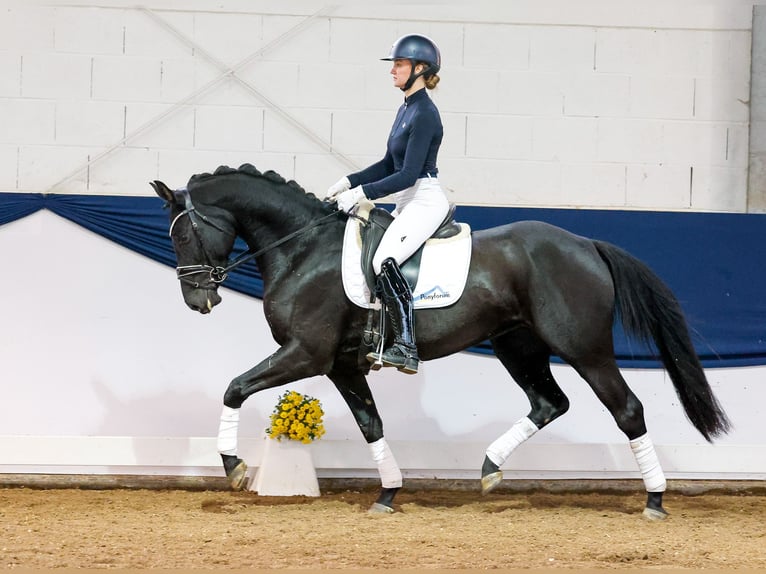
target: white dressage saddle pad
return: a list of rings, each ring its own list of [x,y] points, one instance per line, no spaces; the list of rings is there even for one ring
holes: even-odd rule
[[[459,234],[445,239],[429,239],[426,243],[422,256],[417,284],[413,290],[414,308],[419,309],[446,307],[458,301],[464,290],[471,258],[471,238],[470,227],[464,223],[460,223],[461,230]],[[360,230],[361,222],[355,218],[349,218],[345,229],[342,262],[342,277],[344,290],[348,298],[359,307],[366,308],[379,307],[379,302],[371,303],[371,295],[361,268],[361,241]],[[356,215],[366,220],[373,205],[369,202],[362,202]]]

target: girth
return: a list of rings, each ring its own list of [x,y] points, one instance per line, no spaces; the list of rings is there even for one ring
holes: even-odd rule
[[[390,212],[382,208],[376,207],[370,210],[367,223],[361,226],[360,232],[362,241],[361,258],[361,263],[367,285],[374,300],[377,279],[373,268],[372,261],[374,255],[385,232],[394,219]],[[425,243],[400,266],[401,270],[411,289],[415,289],[417,283],[422,255]],[[460,234],[461,227],[454,219],[456,206],[452,203],[446,217],[431,237],[435,239],[445,239]]]

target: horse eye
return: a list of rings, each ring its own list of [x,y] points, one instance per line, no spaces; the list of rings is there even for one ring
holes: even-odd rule
[[[190,235],[189,235],[185,233],[178,233],[173,236],[173,240],[177,245],[182,246],[188,244],[190,240]]]

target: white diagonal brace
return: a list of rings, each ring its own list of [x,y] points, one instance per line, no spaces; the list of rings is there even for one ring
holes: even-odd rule
[[[85,162],[56,182],[47,188],[46,193],[52,193],[57,188],[126,144],[185,106],[193,102],[199,97],[230,77],[234,78],[241,82],[245,82],[237,77],[236,73],[268,50],[301,31],[316,18],[334,7],[326,7],[307,17],[293,27],[238,63],[231,69],[219,62],[194,42],[187,38],[149,10],[143,7],[137,7],[152,16],[185,42],[190,45],[207,59],[223,70],[221,74],[203,86],[192,92],[169,108],[146,122],[95,156],[91,157]],[[284,117],[303,132],[308,132],[309,136],[353,168],[358,169],[357,165],[351,160],[334,150],[322,139],[278,107],[274,109],[283,112]],[[264,102],[268,100],[263,96]],[[252,86],[247,87],[252,90]]]
[[[184,34],[150,9],[144,7],[140,8],[158,23],[172,33],[179,39],[194,49],[198,53],[224,73],[228,73],[231,77],[309,139],[316,143],[319,147],[340,159],[351,169],[358,170],[359,166],[351,159],[335,148],[321,137],[260,91],[251,83],[236,74],[277,44],[281,43],[288,37],[295,35],[309,24],[313,19],[326,15],[336,7],[328,6],[308,17],[279,37],[230,68],[205,50],[196,42]]]

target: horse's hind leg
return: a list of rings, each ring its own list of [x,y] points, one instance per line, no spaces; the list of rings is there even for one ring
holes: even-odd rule
[[[667,514],[662,505],[662,499],[666,486],[666,481],[651,439],[648,435],[644,417],[643,407],[640,401],[628,387],[614,360],[610,359],[593,365],[572,364],[578,373],[587,381],[599,399],[611,413],[620,429],[627,437],[643,478],[648,497],[644,515],[650,519],[657,520],[665,518]]]
[[[393,505],[393,499],[402,486],[402,473],[384,436],[382,422],[376,407],[371,391],[364,375],[359,371],[343,372],[335,370],[328,374],[349,407],[370,449],[371,454],[377,465],[381,481],[381,491],[378,498],[368,511],[373,514],[394,512]]]
[[[515,423],[507,432],[496,440],[488,447],[482,468],[482,493],[486,494],[496,487],[502,479],[500,468],[516,448],[540,429],[565,413],[569,407],[569,401],[554,379],[550,369],[550,350],[542,341],[526,328],[520,328],[490,340],[496,355],[528,397],[531,407],[529,414]]]

